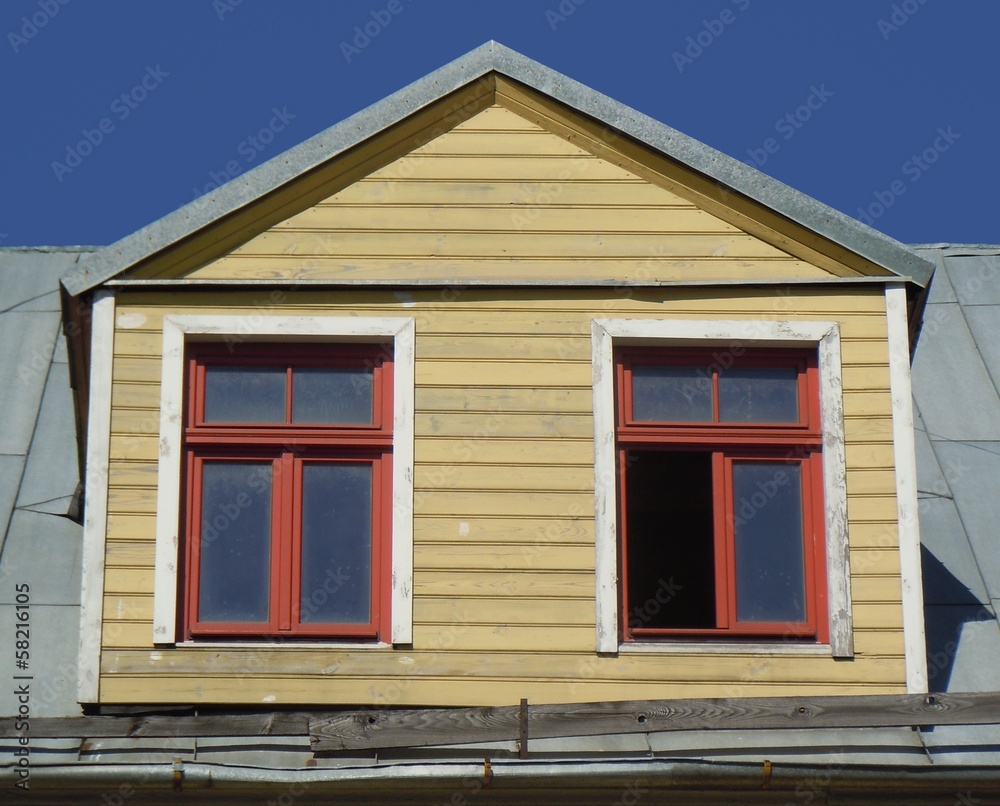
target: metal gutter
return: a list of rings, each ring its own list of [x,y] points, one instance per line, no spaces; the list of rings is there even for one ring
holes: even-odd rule
[[[145,795],[162,788],[163,796],[177,799],[179,790],[192,793],[209,788],[218,796],[251,788],[258,797],[287,791],[295,786],[312,797],[342,794],[362,787],[366,795],[397,792],[400,787],[428,794],[456,791],[468,792],[477,781],[491,789],[494,795],[528,789],[551,792],[578,789],[618,792],[630,785],[644,790],[769,790],[775,792],[824,792],[850,790],[853,795],[913,792],[949,794],[953,799],[957,790],[975,792],[1000,786],[1000,767],[975,765],[828,765],[773,763],[763,758],[753,762],[715,762],[658,758],[618,760],[529,761],[491,759],[488,767],[482,762],[395,763],[386,765],[329,769],[278,770],[174,761],[162,764],[110,764],[34,765],[31,769],[32,794],[45,790],[101,792],[127,785]]]

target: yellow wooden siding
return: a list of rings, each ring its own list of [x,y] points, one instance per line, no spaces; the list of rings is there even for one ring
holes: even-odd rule
[[[318,279],[395,280],[414,278],[456,281],[476,279],[525,280],[702,280],[827,277],[831,274],[697,207],[692,202],[588,151],[500,106],[493,106],[303,211],[284,219],[222,256],[184,275],[204,279]]]
[[[287,292],[276,301],[268,292],[198,293],[187,306],[176,294],[123,292],[117,305],[122,325],[116,329],[101,698],[108,703],[140,700],[230,702],[274,696],[277,703],[378,703],[391,698],[387,691],[399,689],[398,704],[501,704],[527,696],[535,701],[582,701],[614,698],[809,693],[905,691],[892,439],[882,290],[792,287],[775,292],[760,288],[726,291],[672,289],[670,293],[566,290],[541,296],[527,291],[414,291],[402,299],[388,291]],[[605,316],[838,320],[842,327],[852,576],[857,657],[843,664],[824,656],[658,655],[622,654],[618,659],[594,656],[593,426],[590,351],[590,319]],[[226,650],[187,646],[153,649],[151,638],[162,315],[180,312],[240,315],[409,315],[417,319],[413,651],[293,647]]]

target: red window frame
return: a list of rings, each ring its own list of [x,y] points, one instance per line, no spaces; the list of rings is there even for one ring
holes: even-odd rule
[[[307,638],[381,639],[389,635],[391,584],[391,505],[393,398],[393,364],[390,346],[377,344],[245,344],[195,343],[188,346],[186,403],[184,435],[185,467],[183,524],[185,539],[179,603],[184,640],[208,638]],[[214,622],[201,620],[198,613],[202,518],[201,481],[204,462],[234,461],[271,463],[271,516],[269,604],[267,622]],[[302,621],[302,468],[311,463],[366,464],[372,466],[370,619],[365,623],[314,623]],[[286,366],[285,423],[207,423],[204,418],[207,366]],[[292,424],[292,373],[301,367],[366,368],[373,372],[371,424]]]
[[[778,639],[824,643],[829,640],[822,465],[822,435],[819,394],[819,373],[816,351],[780,349],[742,350],[703,348],[628,348],[616,349],[616,437],[618,468],[619,578],[621,639],[626,642],[642,640],[695,638],[734,639]],[[634,604],[629,597],[627,492],[628,452],[633,449],[701,451],[711,454],[715,607],[715,628],[672,628],[635,626],[629,622],[629,613]],[[740,622],[737,617],[735,550],[737,503],[734,499],[733,464],[748,461],[801,466],[803,534],[803,561],[806,619],[801,622]],[[776,423],[719,421],[719,373],[731,367],[795,367],[798,381],[798,418],[796,422]],[[636,365],[703,367],[711,385],[712,422],[637,421],[633,416],[632,367]]]

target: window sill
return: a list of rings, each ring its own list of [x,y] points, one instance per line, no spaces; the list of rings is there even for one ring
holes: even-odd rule
[[[831,645],[827,644],[800,644],[759,642],[755,643],[707,641],[665,641],[661,642],[636,642],[620,643],[618,649],[619,654],[713,654],[746,655],[810,655],[827,656],[832,655]]]
[[[279,650],[283,651],[346,650],[352,651],[361,650],[390,650],[394,645],[383,642],[339,642],[327,639],[312,642],[300,639],[281,641],[180,641],[169,644],[158,644],[156,649],[232,649],[247,650],[262,649],[272,651]]]

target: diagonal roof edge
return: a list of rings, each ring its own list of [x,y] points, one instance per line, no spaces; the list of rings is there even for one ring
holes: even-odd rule
[[[925,287],[935,265],[903,244],[725,154],[492,40],[437,70],[190,203],[85,258],[62,282],[72,297],[89,290],[192,233],[237,210],[387,128],[411,114],[491,72],[501,73],[615,129],[757,202],[899,276],[908,278]]]

